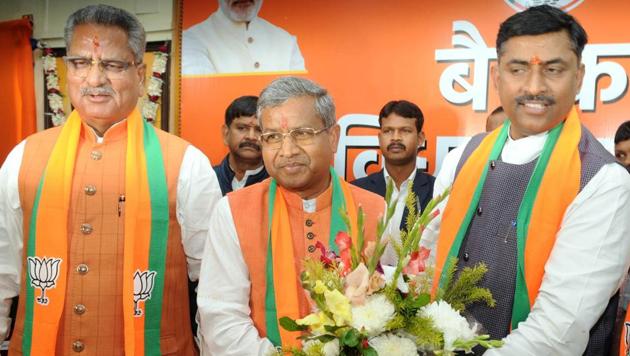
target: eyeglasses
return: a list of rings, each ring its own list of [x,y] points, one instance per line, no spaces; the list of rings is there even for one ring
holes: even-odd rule
[[[89,72],[94,64],[98,64],[99,70],[105,73],[108,78],[113,79],[121,78],[129,67],[137,65],[135,62],[128,62],[117,60],[102,60],[77,56],[64,56],[63,58],[69,71],[71,74],[80,78],[85,78],[88,76]]]
[[[329,129],[330,126],[318,130],[313,128],[303,127],[293,129],[286,133],[276,132],[267,132],[260,135],[260,140],[264,146],[270,149],[278,149],[281,147],[285,137],[288,136],[293,139],[294,142],[299,145],[308,145],[313,143],[315,136]]]

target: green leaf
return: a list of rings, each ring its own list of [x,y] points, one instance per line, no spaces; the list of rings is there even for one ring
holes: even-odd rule
[[[285,330],[292,331],[300,331],[307,330],[308,326],[304,325],[300,325],[295,322],[295,321],[288,317],[283,317],[279,319],[279,323]]]
[[[361,352],[363,356],[378,356],[378,354],[375,349],[370,346],[366,347],[368,348],[361,349]]]
[[[430,303],[431,299],[430,294],[423,293],[418,295],[414,298],[409,301],[407,305],[413,308],[418,309]]]
[[[333,335],[327,334],[323,334],[316,337],[311,338],[308,340],[318,340],[324,344],[335,339],[336,337]]]
[[[352,328],[347,331],[342,337],[340,341],[344,345],[351,347],[355,347],[359,345],[360,337],[360,335],[356,329]]]

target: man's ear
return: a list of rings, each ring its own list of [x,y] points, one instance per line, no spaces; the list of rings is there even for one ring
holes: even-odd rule
[[[140,89],[139,90],[139,97],[145,96],[144,95],[146,91],[145,83],[146,75],[146,64],[142,63],[136,66],[136,70],[138,77]]]
[[[581,90],[582,85],[584,76],[585,74],[585,65],[582,63],[580,63],[577,74],[577,92],[578,94]]]
[[[499,72],[499,65],[500,64],[496,63],[492,65],[491,66],[491,75],[494,89],[498,91]]]
[[[418,133],[418,149],[420,149],[420,147],[423,147],[426,139],[425,135],[426,134],[422,131]]]
[[[332,148],[333,153],[337,152],[340,134],[340,129],[339,125],[335,123],[329,130],[329,136],[328,134],[330,144]]]
[[[223,124],[221,128],[222,132],[222,136],[223,142],[225,146],[229,146],[228,145],[229,127],[224,124]]]

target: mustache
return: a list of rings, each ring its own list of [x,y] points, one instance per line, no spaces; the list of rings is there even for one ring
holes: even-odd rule
[[[260,145],[255,142],[251,141],[244,141],[239,144],[238,148],[243,148],[247,147],[260,151],[261,149]]]
[[[404,144],[395,142],[396,143],[392,143],[387,146],[387,150],[389,150],[395,147],[399,147],[403,149],[406,149],[406,146]]]
[[[94,95],[107,95],[111,96],[114,95],[114,90],[110,87],[81,87],[80,92],[81,96]]]
[[[276,162],[275,166],[278,168],[282,168],[288,166],[296,164],[301,165],[308,165],[309,163],[307,159],[303,159],[299,159],[283,160]]]
[[[552,105],[556,103],[555,99],[553,97],[542,95],[523,95],[515,98],[516,103],[522,105],[526,103],[524,102],[531,101],[535,101],[542,102],[546,105]]]

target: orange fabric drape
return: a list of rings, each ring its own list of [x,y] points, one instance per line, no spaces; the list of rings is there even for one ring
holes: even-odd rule
[[[0,42],[3,50],[0,59],[0,77],[2,81],[0,85],[0,108],[2,108],[2,128],[0,132],[0,163],[4,162],[8,154],[13,147],[29,135],[36,131],[36,114],[34,80],[33,55],[30,42],[32,27],[28,19],[0,22]]]

